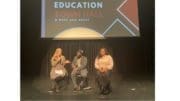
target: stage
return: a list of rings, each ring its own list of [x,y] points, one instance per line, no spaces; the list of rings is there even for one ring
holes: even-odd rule
[[[21,91],[21,97],[22,101],[51,101],[66,100],[70,101],[85,100],[95,101],[98,100],[105,100],[116,101],[114,100],[121,101],[154,101],[154,89],[155,89],[154,85],[154,81],[153,77],[147,76],[126,76],[124,77],[120,75],[117,73],[113,73],[112,77],[112,93],[106,96],[101,96],[98,94],[98,90],[93,79],[95,77],[91,76],[89,80],[89,86],[91,86],[93,88],[89,90],[84,90],[76,92],[74,92],[72,91],[73,87],[72,85],[72,81],[70,80],[68,85],[67,85],[61,89],[60,93],[54,94],[52,94],[48,93],[48,91],[50,84],[49,80],[47,78],[43,77],[32,79],[30,79],[22,80]]]

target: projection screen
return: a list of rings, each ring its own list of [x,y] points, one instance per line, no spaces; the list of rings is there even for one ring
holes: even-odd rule
[[[63,40],[80,39],[103,39],[111,37],[138,37],[140,36],[139,29],[138,6],[138,1],[136,0],[41,0],[41,33],[41,38],[50,38]]]

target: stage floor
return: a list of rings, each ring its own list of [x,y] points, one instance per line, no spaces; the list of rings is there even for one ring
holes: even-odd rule
[[[24,101],[53,101],[64,100],[68,101],[85,100],[96,101],[101,100],[105,100],[116,101],[114,100],[121,101],[154,101],[155,94],[153,93],[155,92],[154,81],[152,77],[140,77],[142,76],[137,77],[131,76],[133,77],[123,77],[119,75],[112,75],[112,88],[113,92],[110,94],[106,96],[103,96],[103,97],[99,95],[97,90],[98,90],[95,85],[95,81],[93,79],[93,75],[90,79],[89,84],[92,88],[91,90],[75,92],[72,91],[73,88],[71,80],[67,86],[61,89],[61,92],[57,94],[49,94],[48,91],[50,84],[49,80],[46,78],[39,78],[26,80],[22,80],[21,83],[21,100]]]

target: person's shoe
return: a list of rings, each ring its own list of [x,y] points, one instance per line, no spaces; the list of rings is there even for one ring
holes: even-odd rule
[[[56,93],[59,93],[61,91],[58,89],[56,89]]]
[[[93,87],[88,86],[82,89],[86,90],[89,90]]]
[[[99,94],[103,94],[104,90],[104,87],[102,86],[100,86],[99,90]]]
[[[79,91],[80,90],[80,86],[78,86],[74,88],[73,91],[76,92],[74,91]]]
[[[110,92],[109,90],[104,90],[106,91],[102,92],[103,95],[107,95],[111,93]]]
[[[77,88],[77,91],[80,91],[81,89],[79,85]]]
[[[52,89],[48,90],[49,93],[53,93],[55,90],[56,89]]]
[[[77,91],[77,90],[76,86],[74,89],[73,87],[73,91]]]
[[[106,98],[105,95],[101,94],[100,94],[99,98],[101,99],[105,99]]]

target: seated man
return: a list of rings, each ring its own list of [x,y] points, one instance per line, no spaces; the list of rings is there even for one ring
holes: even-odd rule
[[[87,80],[87,76],[88,72],[86,67],[87,63],[87,59],[84,55],[83,57],[83,50],[78,50],[77,53],[72,62],[72,66],[73,70],[72,69],[71,77],[73,84],[74,88],[73,90],[75,91],[80,90],[81,87],[84,87],[84,85]],[[77,78],[81,77],[82,79],[82,80],[78,85]]]

